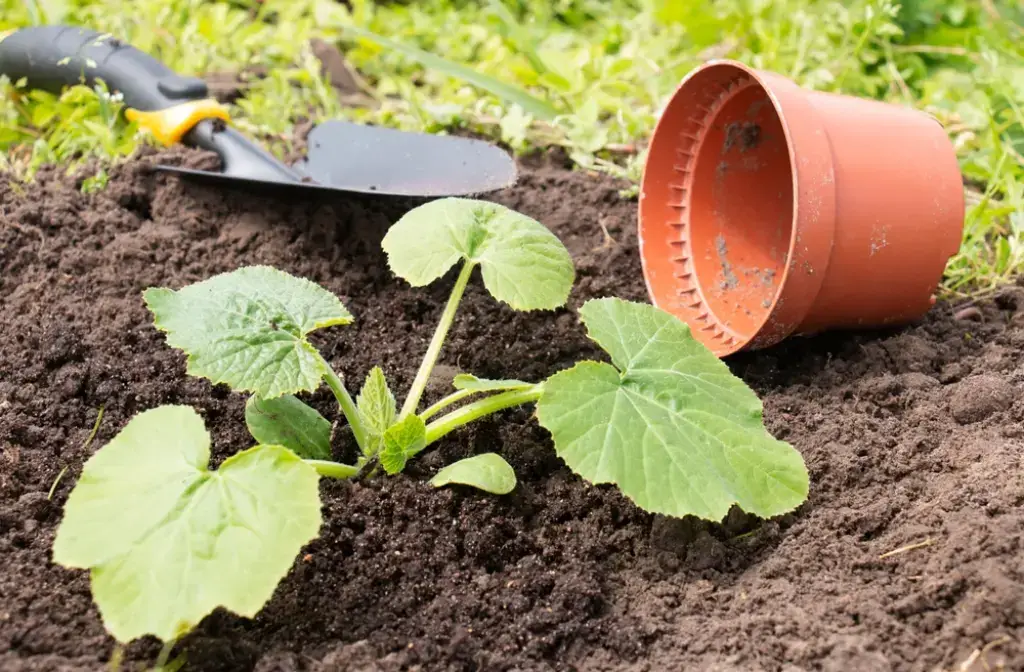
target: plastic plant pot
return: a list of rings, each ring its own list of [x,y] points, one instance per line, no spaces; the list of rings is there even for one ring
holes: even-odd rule
[[[689,323],[694,335],[718,356],[771,346],[793,335],[833,329],[878,327],[913,322],[929,310],[946,265],[960,247],[964,220],[963,183],[954,150],[942,126],[928,114],[880,102],[805,90],[786,78],[721,59],[700,66],[684,79],[665,109],[652,136],[642,181],[639,210],[640,252],[646,284],[653,303]]]

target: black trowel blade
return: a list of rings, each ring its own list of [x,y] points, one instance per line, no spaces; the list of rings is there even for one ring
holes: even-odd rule
[[[316,184],[347,191],[387,195],[437,197],[446,196],[465,196],[498,190],[513,185],[517,177],[516,164],[510,155],[492,144],[474,139],[407,132],[340,121],[328,121],[318,125],[309,133],[306,157],[292,167]]]
[[[408,132],[331,120],[315,127],[307,138],[307,156],[289,168],[232,127],[222,128],[204,120],[189,133],[190,144],[214,151],[221,159],[223,171],[215,172],[163,165],[156,168],[203,182],[258,191],[291,190],[353,193],[410,197],[468,196],[498,190],[513,185],[518,177],[513,158],[497,147],[480,140]]]

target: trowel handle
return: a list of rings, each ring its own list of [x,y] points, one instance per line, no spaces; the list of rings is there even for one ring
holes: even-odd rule
[[[125,116],[151,131],[164,145],[176,143],[201,120],[211,118],[227,119],[227,111],[209,96],[205,82],[199,78],[179,76],[158,60],[110,35],[80,27],[54,25],[24,28],[0,38],[0,74],[8,76],[13,84],[24,78],[28,87],[58,93],[66,87],[78,84],[92,85],[101,79],[110,91],[121,93],[127,107]]]

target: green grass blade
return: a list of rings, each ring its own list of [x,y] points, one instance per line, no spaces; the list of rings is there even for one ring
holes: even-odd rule
[[[396,51],[416,61],[425,67],[436,70],[454,78],[460,79],[489,92],[507,102],[518,105],[524,110],[538,119],[553,120],[558,113],[552,105],[520,88],[506,83],[462,65],[422,50],[384,37],[367,30],[353,26],[345,26],[344,30],[354,35],[371,41],[382,47]]]
[[[490,0],[488,7],[501,23],[505,30],[507,39],[511,41],[516,50],[525,56],[536,73],[540,75],[548,73],[549,69],[537,53],[536,43],[531,33],[523,27],[509,9],[499,0]]]

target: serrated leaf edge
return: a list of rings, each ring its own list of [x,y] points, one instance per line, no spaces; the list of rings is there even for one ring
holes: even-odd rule
[[[722,517],[718,519],[709,519],[693,514],[686,514],[682,516],[674,512],[658,507],[646,507],[641,505],[636,498],[623,490],[615,480],[592,480],[577,472],[575,468],[565,462],[558,445],[544,421],[545,414],[542,396],[538,401],[534,412],[540,425],[548,431],[552,438],[556,454],[570,469],[579,478],[592,486],[603,485],[614,485],[619,492],[640,509],[652,513],[678,518],[690,515],[706,520],[720,523],[728,514],[728,510],[740,503],[732,497],[729,505]],[[583,360],[566,369],[556,372],[544,381],[545,385],[549,381],[563,375],[568,375],[577,370],[593,366],[613,369],[620,377],[620,387],[623,373],[619,368],[609,363],[590,360]],[[798,509],[805,502],[809,492],[808,488],[797,492],[801,497],[802,501],[788,508],[780,509],[764,514],[752,511],[746,511],[765,519],[787,514]],[[809,482],[809,472],[805,460],[801,459],[801,468],[805,482]],[[792,450],[800,454],[789,442],[783,442]],[[763,428],[764,432],[774,439],[767,430]]]
[[[300,467],[310,470],[320,478],[315,469],[306,463],[286,447],[274,444],[259,444],[236,453],[228,458],[216,469],[209,469],[209,461],[201,471],[202,479],[192,484],[184,491],[173,509],[133,542],[133,546],[142,542],[173,518],[182,516],[187,512],[195,491],[201,484],[218,477],[222,469],[235,461],[256,451],[265,449],[278,450],[296,460]],[[261,605],[253,609],[232,610],[222,604],[215,606],[202,617],[200,621],[218,608],[252,619],[266,604],[290,570],[286,570],[277,580],[266,598]],[[131,553],[133,548],[125,552],[96,565],[77,568],[90,570],[90,591],[94,592],[92,587],[95,571]],[[323,523],[323,513],[318,509],[316,530],[298,545],[300,549],[319,536]],[[178,627],[179,635],[189,631],[199,624],[191,624],[180,623]],[[107,620],[105,611],[99,602],[94,602],[106,626]],[[158,633],[148,633],[158,637]]]
[[[570,274],[568,285],[564,296],[554,305],[528,307],[522,304],[497,297],[492,291],[487,280],[483,277],[483,283],[489,295],[497,301],[519,312],[554,312],[566,305],[577,277],[577,272],[571,254],[559,238],[539,221],[502,204],[466,198],[448,197],[443,201],[460,201],[475,205],[491,207],[494,215],[491,219],[509,215],[524,218],[537,224],[550,235],[555,245],[564,251],[569,264]],[[413,282],[395,270],[391,260],[392,229],[389,229],[382,240],[381,245],[387,259],[387,265],[392,274],[402,279],[413,287],[427,286],[447,275],[458,263],[469,263],[476,267],[480,267],[482,275],[483,268],[491,266],[490,262],[476,253],[471,255],[457,245],[453,245],[451,254],[454,258],[445,266],[444,270],[431,279],[423,282]]]

